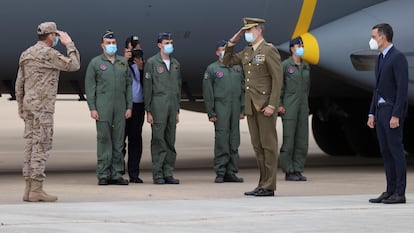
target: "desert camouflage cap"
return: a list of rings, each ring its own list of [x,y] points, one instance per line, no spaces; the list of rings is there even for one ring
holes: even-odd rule
[[[254,18],[243,18],[244,27],[243,25],[242,30],[246,30],[259,25],[262,24],[264,24],[266,21],[264,19]]]
[[[57,30],[57,27],[55,22],[44,22],[39,25],[38,24],[37,33],[38,35],[42,35],[55,32],[56,34]]]

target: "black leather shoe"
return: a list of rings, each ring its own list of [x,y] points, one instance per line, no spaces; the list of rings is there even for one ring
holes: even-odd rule
[[[153,182],[155,184],[165,184],[165,180],[162,178],[156,178],[158,179],[154,179]]]
[[[109,184],[118,185],[127,185],[129,184],[128,180],[125,180],[125,179],[121,177],[122,178],[114,179],[116,180],[111,180],[110,179]]]
[[[142,178],[141,180],[138,176],[137,178],[130,178],[129,182],[132,183],[143,183]]]
[[[301,172],[295,172],[295,175],[298,177],[299,181],[307,181],[307,178],[304,176],[303,176]]]
[[[222,176],[218,176],[216,177],[214,182],[217,183],[223,183],[224,181],[224,177]]]
[[[301,179],[293,172],[288,172],[286,173],[285,174],[285,180],[288,181],[298,181]]]
[[[172,176],[168,176],[170,177],[165,177],[164,179],[166,184],[178,184],[180,183],[179,179],[176,179]]]
[[[270,196],[274,196],[274,192],[273,190],[263,189],[259,189],[255,194],[254,196],[259,197]]]
[[[379,197],[370,199],[369,200],[370,203],[380,203],[384,200],[389,198],[392,195],[386,192],[383,192]]]
[[[238,177],[234,174],[228,174],[230,175],[225,175],[224,178],[224,182],[244,182],[243,178],[240,178]]]
[[[258,192],[259,188],[255,188],[254,190],[250,191],[244,193],[244,195],[249,196],[256,196],[254,195]]]
[[[399,195],[395,193],[394,194],[389,197],[390,198],[384,199],[383,198],[382,203],[387,204],[397,204],[406,203],[406,199],[404,195]]]
[[[98,184],[99,185],[108,185],[109,184],[107,179],[103,178],[101,179],[99,179]]]

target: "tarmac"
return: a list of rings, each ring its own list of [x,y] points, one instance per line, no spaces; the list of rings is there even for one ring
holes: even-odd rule
[[[0,100],[0,233],[40,232],[44,233],[55,232],[207,232],[352,232],[414,232],[414,188],[409,184],[414,178],[414,158],[408,155],[407,194],[407,204],[390,205],[369,203],[367,199],[378,196],[385,188],[385,180],[381,158],[367,158],[355,156],[334,157],[325,155],[311,139],[305,174],[308,178],[307,182],[285,182],[283,172],[278,170],[276,197],[247,197],[242,194],[256,187],[258,176],[254,154],[252,150],[246,122],[241,122],[240,170],[238,176],[245,178],[245,183],[213,183],[215,175],[212,168],[213,126],[209,123],[206,114],[182,111],[177,131],[177,160],[175,176],[181,180],[180,185],[152,185],[149,147],[144,147],[141,176],[145,183],[125,186],[98,186],[95,174],[96,154],[95,127],[84,102],[66,101],[67,96],[56,103],[54,144],[48,164],[45,191],[60,198],[57,203],[31,203],[22,201],[24,182],[21,176],[21,166],[23,146],[23,122],[17,118],[16,102],[6,101],[4,96]],[[144,145],[149,145],[150,127],[144,125]],[[278,123],[279,141],[281,138],[280,119]]]

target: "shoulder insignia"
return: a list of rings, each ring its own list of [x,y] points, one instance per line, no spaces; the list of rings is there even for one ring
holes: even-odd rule
[[[209,77],[209,76],[208,72],[205,72],[204,75],[204,79],[208,79]]]
[[[145,78],[148,79],[152,78],[151,77],[151,73],[147,72],[145,74]]]

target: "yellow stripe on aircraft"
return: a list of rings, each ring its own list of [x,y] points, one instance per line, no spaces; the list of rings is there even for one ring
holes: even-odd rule
[[[299,18],[294,32],[291,39],[301,36],[303,42],[305,46],[305,53],[303,57],[304,60],[311,64],[318,64],[320,55],[319,51],[319,47],[317,39],[311,34],[308,32],[314,13],[315,7],[316,9],[317,0],[303,0],[303,2]]]

